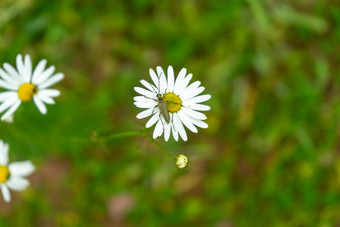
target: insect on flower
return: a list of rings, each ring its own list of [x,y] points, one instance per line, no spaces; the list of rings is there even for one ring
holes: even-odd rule
[[[209,95],[199,95],[204,89],[199,81],[189,84],[193,74],[186,74],[187,72],[185,68],[181,69],[175,81],[174,72],[172,66],[169,66],[167,72],[167,78],[162,68],[158,66],[156,69],[157,70],[157,74],[151,69],[149,70],[150,76],[154,84],[154,85],[144,80],[139,81],[146,88],[136,87],[133,89],[141,95],[134,97],[135,105],[140,108],[146,109],[137,115],[137,119],[142,119],[152,115],[152,116],[146,124],[146,128],[148,128],[155,124],[156,124],[153,134],[153,138],[160,137],[164,133],[164,137],[167,142],[171,133],[177,142],[179,135],[185,142],[187,139],[187,135],[184,126],[194,133],[198,132],[196,127],[207,128],[208,126],[204,121],[206,118],[205,114],[198,112],[210,110],[209,106],[201,104],[200,103],[208,100],[212,97]]]

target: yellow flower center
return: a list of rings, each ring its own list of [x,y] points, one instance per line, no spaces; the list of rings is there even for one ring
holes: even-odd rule
[[[167,102],[167,107],[169,112],[174,113],[175,113],[181,109],[182,103],[181,99],[176,94],[172,93],[165,93],[163,97],[164,101]]]
[[[18,90],[18,95],[20,99],[24,102],[29,101],[32,99],[33,95],[37,93],[37,89],[35,85],[31,83],[25,83],[21,85]]]
[[[5,183],[8,179],[10,173],[8,167],[0,165],[0,183]]]

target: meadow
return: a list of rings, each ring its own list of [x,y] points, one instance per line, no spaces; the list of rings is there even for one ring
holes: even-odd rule
[[[47,115],[40,114],[33,102],[23,103],[15,114],[13,123],[0,122],[0,139],[10,144],[10,161],[31,160],[37,168],[29,178],[31,186],[23,192],[11,192],[12,201],[6,204],[0,196],[0,226],[216,226],[221,227],[256,226],[305,226],[328,227],[340,224],[340,17],[340,4],[334,0],[319,1],[315,0],[225,0],[193,0],[171,1],[139,0],[123,1],[95,0],[0,0],[0,67],[6,62],[14,65],[17,54],[30,54],[34,67],[41,59],[45,59],[66,77],[53,87],[61,91],[55,105],[47,105]],[[184,66],[205,88],[203,94],[211,94],[211,99],[204,103],[212,108],[206,112],[208,128],[194,133],[187,130],[188,141],[161,138],[152,139],[153,128],[145,129],[146,120],[135,118],[141,110],[134,105],[135,87],[144,79],[151,82],[148,69],[160,66],[166,69],[169,65],[173,66],[176,75]],[[183,153],[189,156],[189,166],[184,169],[177,169],[171,156]]]

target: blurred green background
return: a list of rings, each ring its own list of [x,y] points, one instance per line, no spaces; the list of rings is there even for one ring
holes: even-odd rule
[[[56,99],[56,105],[48,106],[48,115],[42,116],[32,102],[21,106],[16,113],[14,124],[0,122],[0,138],[10,144],[10,161],[32,160],[38,168],[29,178],[32,185],[24,193],[12,192],[12,202],[8,205],[0,198],[0,226],[216,226],[223,227],[246,226],[336,226],[340,224],[340,71],[340,3],[335,0],[282,0],[201,0],[163,1],[133,0],[129,1],[89,0],[0,0],[0,63],[8,62],[14,65],[17,53],[30,54],[35,66],[43,57],[60,72],[65,73],[65,79],[54,87],[61,90],[62,95]],[[147,120],[137,120],[135,116],[141,111],[133,105],[134,86],[140,86],[139,79],[149,79],[148,68],[172,65],[177,73],[184,66],[194,75],[193,80],[200,80],[212,97],[207,103],[212,109],[207,113],[209,128],[199,130],[198,134],[188,133],[188,142],[170,140],[167,144],[162,137],[156,140],[172,154],[185,153],[191,158],[189,168],[177,171],[173,162],[153,142],[142,136],[113,139],[102,139],[109,135],[120,132],[143,129]]]

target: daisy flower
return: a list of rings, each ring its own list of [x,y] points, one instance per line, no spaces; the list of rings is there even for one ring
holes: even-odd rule
[[[155,71],[150,68],[149,72],[154,85],[144,80],[139,81],[146,88],[135,87],[134,90],[141,95],[134,97],[135,104],[136,106],[145,110],[138,114],[136,118],[141,119],[152,116],[146,124],[146,129],[156,124],[153,134],[153,138],[161,137],[164,132],[164,138],[167,142],[171,133],[177,142],[179,136],[185,141],[187,141],[187,135],[184,126],[194,133],[198,132],[197,127],[206,128],[209,126],[202,120],[205,120],[207,116],[199,111],[210,111],[210,106],[200,104],[212,98],[210,95],[198,95],[203,92],[205,88],[199,85],[202,83],[197,80],[189,85],[189,83],[192,78],[192,74],[187,74],[187,71],[184,67],[179,73],[175,81],[173,66],[169,66],[167,70],[167,78],[162,68],[158,66]]]
[[[35,168],[31,161],[27,161],[15,162],[8,164],[8,154],[9,146],[0,139],[0,185],[4,200],[7,202],[10,202],[11,196],[9,190],[9,188],[16,191],[21,191],[27,188],[29,184],[28,180],[24,178],[33,172]]]
[[[64,75],[60,73],[53,74],[55,70],[55,66],[50,66],[49,68],[45,69],[47,61],[45,59],[40,61],[35,69],[32,71],[32,62],[30,56],[26,55],[24,60],[20,53],[16,59],[17,70],[11,65],[7,63],[3,64],[4,69],[0,69],[0,87],[8,90],[0,93],[0,113],[6,111],[1,118],[2,121],[11,116],[15,112],[22,102],[27,102],[33,99],[34,102],[41,113],[46,114],[47,110],[45,104],[54,104],[55,102],[52,98],[60,95],[59,91],[55,89],[51,89],[47,88],[63,79]]]

